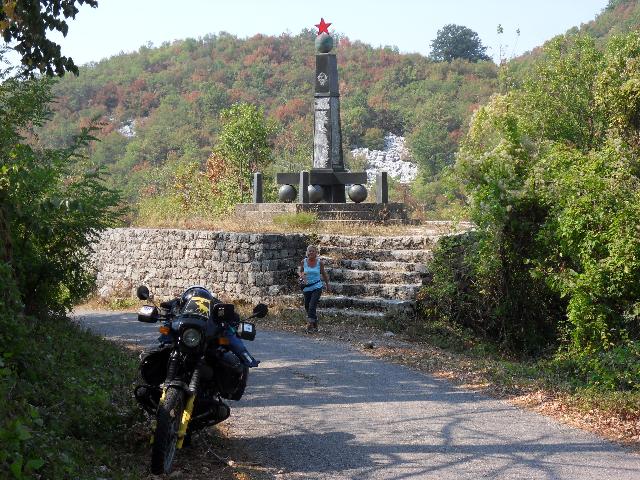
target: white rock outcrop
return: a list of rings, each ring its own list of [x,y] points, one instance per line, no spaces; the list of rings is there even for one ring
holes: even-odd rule
[[[354,157],[365,157],[366,161],[365,172],[366,170],[369,184],[375,182],[376,174],[381,171],[387,171],[390,176],[402,183],[411,183],[417,176],[418,167],[412,160],[409,152],[405,145],[405,138],[388,132],[384,139],[384,150],[371,150],[367,148],[357,148],[350,151]]]
[[[136,120],[134,119],[135,120],[130,120],[123,123],[123,124],[118,130],[118,132],[122,135],[127,138],[132,138],[136,136],[135,125],[136,127]]]

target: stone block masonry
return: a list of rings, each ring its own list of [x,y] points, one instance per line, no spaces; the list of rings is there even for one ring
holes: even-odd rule
[[[227,298],[252,302],[263,301],[283,293],[291,292],[295,288],[296,268],[300,259],[304,257],[307,241],[306,236],[299,234],[258,234],[169,229],[120,228],[105,231],[96,245],[93,261],[96,272],[98,293],[106,297],[116,295],[135,296],[135,288],[141,284],[147,285],[157,298],[172,297],[179,294],[187,287],[194,284],[206,286],[216,295]]]
[[[217,296],[226,300],[242,300],[252,303],[260,301],[270,304],[275,300],[300,307],[301,296],[297,281],[296,271],[310,241],[317,244],[331,280],[333,295],[323,295],[321,307],[352,313],[357,309],[378,314],[401,307],[410,310],[415,302],[415,295],[427,275],[432,248],[441,236],[457,233],[451,222],[427,222],[420,227],[420,234],[378,237],[374,236],[323,234],[311,236],[297,233],[277,234],[260,234],[189,230],[124,228],[107,230],[95,246],[93,260],[96,271],[98,292],[102,297],[135,297],[135,288],[141,284],[146,284],[158,298],[168,298],[179,294],[190,285],[198,284],[207,287]],[[459,225],[462,231],[469,229],[470,225]]]

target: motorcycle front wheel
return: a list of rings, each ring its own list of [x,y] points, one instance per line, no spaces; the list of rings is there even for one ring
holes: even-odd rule
[[[178,439],[178,433],[184,408],[184,399],[185,395],[182,390],[175,388],[168,388],[165,396],[158,407],[156,418],[156,427],[154,435],[154,440],[152,448],[151,467],[152,474],[166,474],[171,472],[172,466],[176,451],[176,446]]]

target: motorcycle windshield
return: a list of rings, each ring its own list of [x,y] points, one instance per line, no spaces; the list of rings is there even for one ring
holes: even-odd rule
[[[180,312],[181,315],[191,315],[203,317],[204,319],[208,319],[210,315],[211,304],[211,300],[207,298],[196,296],[192,296],[188,301],[182,308]]]

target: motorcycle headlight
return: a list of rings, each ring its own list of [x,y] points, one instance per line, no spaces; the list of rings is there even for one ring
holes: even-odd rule
[[[181,338],[182,343],[186,346],[192,348],[198,346],[202,338],[202,334],[199,330],[191,328],[184,331],[184,332]]]

